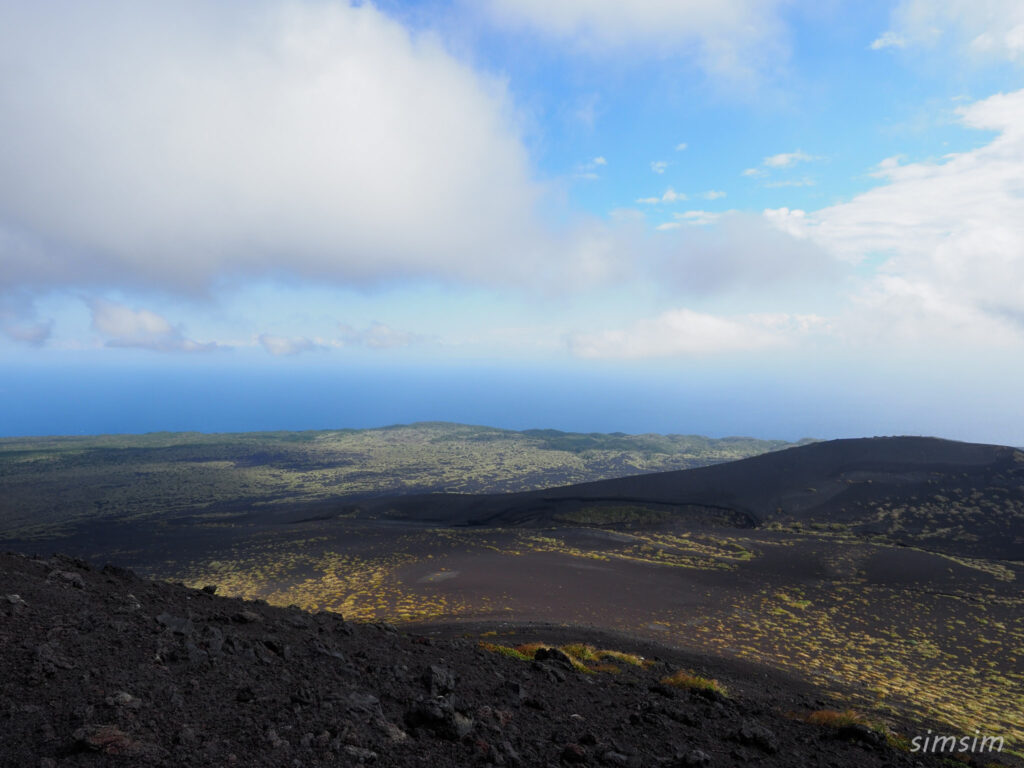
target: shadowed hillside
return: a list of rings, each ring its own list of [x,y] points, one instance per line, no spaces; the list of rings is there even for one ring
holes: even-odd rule
[[[1024,452],[1012,448],[915,437],[891,437],[820,442],[709,467],[627,477],[517,494],[476,496],[435,495],[373,501],[356,507],[366,513],[456,524],[488,526],[654,522],[670,517],[698,524],[741,527],[788,526],[841,526],[859,534],[884,536],[893,540],[957,554],[1000,559],[1024,559]]]
[[[0,440],[0,535],[48,536],[67,531],[71,521],[123,520],[188,515],[207,520],[224,519],[255,508],[271,514],[286,507],[352,497],[434,492],[489,493],[527,490],[640,473],[702,466],[789,447],[792,443],[735,437],[719,439],[678,435],[577,434],[550,430],[515,431],[435,421],[377,429],[227,434],[171,433],[77,437],[6,438]]]

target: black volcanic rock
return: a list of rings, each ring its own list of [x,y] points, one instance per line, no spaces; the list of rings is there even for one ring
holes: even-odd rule
[[[437,665],[431,665],[429,669],[423,674],[423,680],[426,687],[432,696],[440,696],[451,692],[455,689],[456,679],[454,672],[445,667]]]
[[[571,660],[565,653],[556,648],[545,648],[541,647],[535,652],[534,659],[537,661],[544,661],[553,663],[566,669],[571,671],[573,667]]]
[[[751,685],[748,666],[716,667],[711,671],[741,695],[714,702],[682,691],[670,698],[650,690],[665,674],[665,666],[623,669],[620,674],[585,675],[550,658],[536,663],[493,654],[458,636],[465,626],[428,638],[378,626],[350,624],[335,614],[306,614],[137,578],[119,569],[96,570],[66,558],[40,559],[8,554],[0,559],[0,683],[0,765],[60,768],[83,766],[287,766],[297,768],[324,766],[552,766],[563,765],[658,766],[727,765],[855,767],[937,765],[931,758],[909,755],[851,733],[839,739],[835,732],[785,716],[809,697],[808,688],[788,690],[758,674]],[[79,575],[82,586],[74,579],[49,577],[53,571]],[[550,642],[578,639],[571,628]],[[674,651],[663,648],[658,654],[672,660]]]

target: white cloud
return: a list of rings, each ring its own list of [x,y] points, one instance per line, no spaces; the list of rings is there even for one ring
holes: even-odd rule
[[[276,356],[292,356],[303,352],[323,348],[319,344],[305,337],[284,337],[262,334],[257,337],[258,341],[269,354]]]
[[[0,4],[0,279],[6,288],[76,284],[95,287],[147,285],[197,291],[221,278],[288,272],[320,281],[373,282],[397,276],[492,282],[532,280],[531,275],[563,265],[557,254],[574,252],[541,226],[537,210],[545,191],[533,182],[515,111],[503,82],[480,75],[455,59],[428,33],[414,35],[370,5],[287,2],[213,4],[191,0],[167,4],[57,0],[48,4]]]
[[[653,161],[650,163],[650,167],[653,172],[657,174],[663,174],[667,168],[669,164],[665,161]]]
[[[498,23],[537,31],[594,55],[623,56],[623,48],[633,57],[683,57],[695,61],[706,73],[728,80],[749,82],[759,75],[780,65],[788,56],[787,30],[779,12],[786,3],[780,0],[629,0],[486,0],[484,5]]]
[[[743,171],[741,175],[755,178],[767,176],[767,172],[762,169],[756,168],[748,168]]]
[[[346,324],[339,324],[340,338],[341,343],[346,346],[362,346],[370,349],[379,350],[410,346],[424,341],[424,337],[411,332],[398,330],[380,322],[374,322],[364,329],[358,329]]]
[[[788,343],[787,329],[781,330],[783,316],[754,316],[724,317],[701,313],[685,308],[666,311],[656,317],[638,320],[626,329],[577,334],[569,338],[570,349],[577,356],[588,358],[615,358],[632,359],[677,356],[701,355],[754,350],[781,346]]]
[[[770,168],[788,168],[802,162],[807,162],[815,160],[816,158],[797,149],[796,151],[788,153],[781,153],[763,158],[763,165]]]
[[[602,155],[594,158],[591,162],[596,166],[604,166],[608,163]]]
[[[102,299],[93,299],[88,302],[92,315],[92,328],[106,338],[106,345],[110,347],[140,348],[161,352],[206,352],[221,348],[217,343],[202,343],[186,338],[181,328],[173,326],[161,315],[145,309],[133,309],[125,305]]]
[[[901,0],[892,12],[889,29],[879,36],[870,46],[875,49],[890,47],[907,48],[911,47],[932,48],[947,56],[952,52],[972,59],[992,59],[1024,63],[1024,4],[1017,0]]]
[[[807,215],[805,211],[798,209],[791,209],[784,207],[777,209],[767,209],[762,212],[765,221],[770,222],[774,227],[795,239],[804,241],[808,240],[807,225]]]
[[[726,197],[726,192],[719,190],[709,190],[704,192],[701,196],[705,199],[710,200],[714,200]]]
[[[936,344],[1020,344],[1024,337],[1024,90],[991,97],[960,109],[961,122],[973,128],[998,131],[998,136],[982,147],[933,161],[905,163],[893,158],[882,161],[875,172],[885,183],[844,203],[810,213],[784,209],[768,212],[768,218],[791,236],[815,243],[848,262],[882,262],[877,274],[856,297],[862,307],[871,308],[849,322],[872,341],[891,339],[927,339]]]
[[[678,144],[675,147],[675,151],[683,151],[687,149],[689,145],[685,142],[683,142]]]
[[[668,231],[677,229],[682,225],[678,222],[666,222],[658,225],[654,228],[658,231]]]
[[[1024,336],[1024,311],[993,311],[983,305],[951,299],[947,287],[911,276],[881,274],[854,297],[851,312],[836,321],[849,342],[874,348],[895,344],[905,348],[937,348],[949,353],[958,352],[966,348],[973,352],[984,347],[1020,347]]]

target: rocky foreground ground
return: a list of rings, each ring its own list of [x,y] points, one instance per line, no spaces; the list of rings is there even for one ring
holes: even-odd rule
[[[628,766],[632,768],[691,766],[939,766],[938,759],[895,749],[879,732],[860,726],[833,727],[806,722],[806,715],[829,705],[811,689],[741,667],[716,666],[671,650],[618,643],[617,650],[646,653],[648,665],[612,664],[603,672],[583,673],[562,654],[539,649],[534,660],[513,659],[454,633],[350,623],[337,614],[315,613],[215,596],[214,591],[144,580],[119,567],[96,568],[66,557],[38,558],[0,554],[0,763],[5,766],[350,766]],[[725,691],[673,687],[661,681],[681,668],[716,678]],[[581,639],[577,630],[548,628],[544,638],[552,645]]]

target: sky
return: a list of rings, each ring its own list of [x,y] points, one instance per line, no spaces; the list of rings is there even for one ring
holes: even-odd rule
[[[318,0],[146,3],[0,0],[0,436],[189,430],[324,429],[445,419],[513,428],[831,438],[883,434],[920,434],[1024,445],[1024,8],[1018,0],[381,0],[377,3]]]

